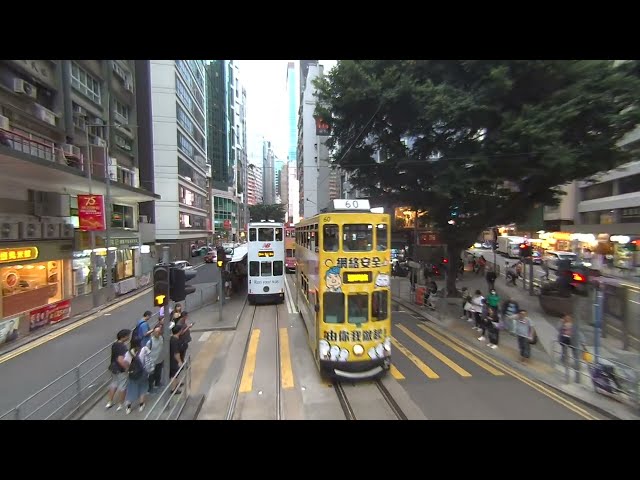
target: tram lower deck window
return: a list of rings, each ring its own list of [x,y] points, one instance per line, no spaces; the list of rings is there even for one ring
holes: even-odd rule
[[[359,324],[368,322],[368,318],[369,314],[368,309],[368,293],[357,293],[348,295],[348,322],[354,324]]]
[[[344,323],[344,294],[340,292],[324,292],[323,298],[324,306],[323,304],[324,321],[325,323],[334,324],[339,324]]]
[[[249,267],[249,275],[255,277],[260,276],[260,266],[258,261],[251,261]]]
[[[387,319],[388,313],[388,291],[375,291],[372,295],[371,309],[372,311],[371,315],[374,321],[381,321]]]
[[[283,261],[274,261],[273,264],[273,276],[282,276],[283,274]]]
[[[261,276],[272,276],[272,262],[268,261],[265,261],[261,262]]]

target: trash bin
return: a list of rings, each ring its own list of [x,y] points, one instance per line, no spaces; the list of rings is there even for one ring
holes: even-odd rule
[[[418,305],[423,306],[424,304],[424,299],[426,292],[426,287],[424,286],[418,286],[417,288],[416,286],[415,297],[415,303]]]

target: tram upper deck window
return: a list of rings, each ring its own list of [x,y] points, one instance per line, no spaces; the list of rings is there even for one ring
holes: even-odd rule
[[[283,241],[283,229],[281,228],[275,228],[275,241]]]
[[[272,262],[270,261],[265,261],[261,262],[261,276],[272,276]]]
[[[339,324],[344,323],[344,294],[340,292],[324,292],[323,297],[324,302],[323,309],[325,323],[334,324]]]
[[[338,251],[339,247],[339,230],[338,225],[332,224],[326,224],[323,228],[323,250],[326,252],[333,252]]]
[[[258,228],[258,241],[260,241],[269,242],[274,240],[274,228]]]
[[[260,265],[258,261],[251,261],[249,267],[249,275],[255,277],[260,276]]]
[[[368,293],[357,293],[348,295],[348,322],[354,324],[360,324],[368,322]]]
[[[249,231],[249,241],[256,241],[256,228],[250,228]]]
[[[374,291],[372,295],[372,300],[371,305],[372,311],[371,315],[374,321],[381,321],[387,319],[388,313],[388,291]]]
[[[343,250],[355,252],[358,251],[363,252],[372,250],[373,240],[373,226],[370,224],[343,224]]]
[[[377,224],[376,234],[377,238],[376,239],[377,250],[382,251],[387,250],[387,224]]]

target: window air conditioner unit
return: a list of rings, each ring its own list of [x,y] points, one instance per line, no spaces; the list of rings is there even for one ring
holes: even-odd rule
[[[0,129],[7,130],[7,132],[10,128],[10,123],[9,118],[8,118],[4,116],[0,115]]]
[[[106,147],[106,141],[103,139],[99,137],[94,137],[94,145],[96,145],[100,147]]]
[[[79,117],[86,117],[87,115],[87,113],[85,109],[79,105],[75,104],[73,106],[73,112],[74,116]]]
[[[26,240],[31,239],[38,239],[42,238],[42,225],[38,222],[20,222],[20,234],[21,238]]]
[[[44,222],[42,225],[42,235],[44,239],[55,239],[60,237],[60,223],[56,223]]]
[[[139,223],[149,223],[149,220],[147,215],[140,215],[139,218]]]
[[[124,87],[127,91],[132,92],[133,92],[133,85],[131,81],[129,80],[125,80],[124,85]]]
[[[65,156],[79,158],[82,156],[80,148],[74,145],[68,144],[63,144],[62,148]]]
[[[27,96],[35,99],[37,96],[37,90],[35,86],[29,83],[24,80],[19,78],[14,79],[13,89],[14,93]]]
[[[20,236],[19,233],[19,222],[2,222],[0,225],[0,240],[19,240]]]

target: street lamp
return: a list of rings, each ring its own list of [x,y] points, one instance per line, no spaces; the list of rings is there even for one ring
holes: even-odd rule
[[[106,136],[104,149],[105,157],[104,169],[106,190],[105,195],[105,244],[106,248],[107,288],[111,288],[113,281],[112,275],[113,263],[113,259],[109,253],[110,246],[111,200],[111,184],[109,168],[108,167],[110,162],[109,153],[109,132]],[[89,189],[89,193],[92,194],[92,152],[91,145],[89,141],[89,127],[138,127],[137,125],[123,124],[118,123],[110,124],[98,123],[100,124],[86,124],[85,136],[88,153],[89,166],[88,171]],[[95,232],[90,230],[91,246],[91,260],[93,276],[92,283],[92,292],[96,292],[97,281],[95,259]]]

